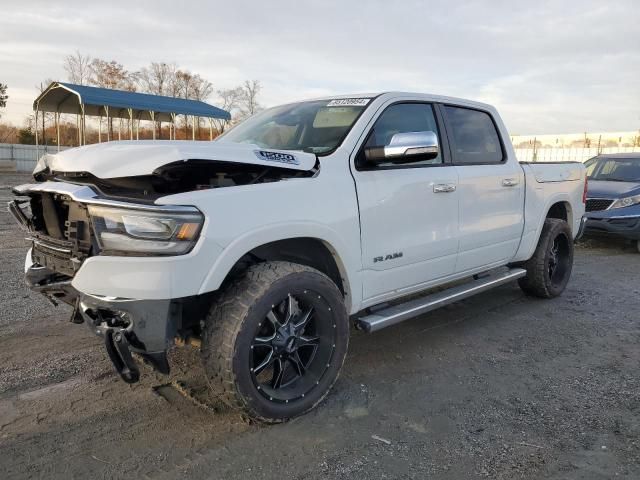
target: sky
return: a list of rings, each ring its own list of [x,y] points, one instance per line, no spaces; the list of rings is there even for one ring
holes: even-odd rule
[[[78,50],[93,57],[116,60],[134,71],[152,62],[174,62],[207,78],[218,89],[234,87],[246,79],[259,79],[263,86],[260,102],[265,106],[326,95],[386,91],[415,91],[468,98],[494,104],[500,111],[512,135],[640,130],[640,6],[636,0],[492,1],[354,1],[304,1],[270,0],[266,2],[238,0],[218,1],[135,1],[119,2],[0,0],[0,83],[8,84],[9,101],[6,109],[0,111],[3,119],[22,126],[37,94],[35,86],[47,78],[64,81],[63,57]]]

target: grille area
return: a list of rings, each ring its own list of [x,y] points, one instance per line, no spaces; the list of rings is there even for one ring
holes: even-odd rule
[[[68,197],[61,194],[45,192],[31,193],[28,207],[23,199],[20,204],[14,201],[14,214],[30,232],[30,236],[33,242],[32,255],[33,262],[56,273],[72,277],[79,268],[86,257],[90,256],[93,250],[93,240],[86,205],[73,201]]]
[[[587,199],[586,204],[586,210],[587,212],[604,210],[608,208],[613,202],[613,200],[607,199]]]

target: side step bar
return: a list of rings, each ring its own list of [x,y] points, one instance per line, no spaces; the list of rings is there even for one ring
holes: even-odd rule
[[[376,310],[358,318],[357,323],[362,329],[370,333],[447,305],[512,281],[525,276],[526,270],[519,268],[512,268],[507,271],[500,271],[480,277],[460,285],[399,304]]]

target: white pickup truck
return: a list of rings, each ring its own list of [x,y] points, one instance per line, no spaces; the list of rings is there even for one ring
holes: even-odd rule
[[[210,387],[223,401],[261,421],[279,422],[310,410],[325,396],[337,378],[347,351],[350,325],[372,332],[473,294],[517,279],[525,293],[549,299],[563,292],[572,271],[574,239],[580,234],[586,190],[585,168],[579,163],[519,164],[504,126],[494,107],[471,101],[423,94],[385,93],[339,97],[294,103],[262,111],[212,142],[115,142],[93,145],[42,157],[33,173],[37,183],[18,186],[9,208],[33,241],[25,263],[27,283],[53,301],[73,305],[72,322],[84,323],[104,339],[110,357],[124,381],[136,382],[140,375],[132,352],[165,374],[170,371],[165,351],[176,343],[199,346]]]

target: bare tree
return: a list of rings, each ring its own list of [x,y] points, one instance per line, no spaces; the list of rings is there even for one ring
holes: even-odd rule
[[[193,74],[192,91],[192,99],[201,101],[205,101],[213,92],[213,84],[207,80],[203,78],[198,74]],[[198,138],[200,138],[200,130],[201,126],[202,118],[198,118],[197,126],[198,130]]]
[[[0,83],[0,108],[5,108],[8,99],[7,88],[8,88],[6,84]]]
[[[179,96],[186,99],[191,98],[192,93],[193,81],[193,75],[187,70],[178,70],[176,73],[176,89]]]
[[[18,128],[10,124],[0,123],[0,143],[17,143],[18,133]]]
[[[169,64],[162,62],[153,62],[148,66],[142,68],[139,73],[137,79],[139,85],[142,91],[152,94],[170,96],[175,93],[175,87],[176,83],[175,78],[178,70],[176,64]]]
[[[65,58],[63,67],[67,74],[67,80],[75,84],[84,85],[88,84],[91,74],[91,57],[87,55],[83,55],[80,51],[77,50],[73,55],[67,55]]]
[[[187,99],[192,95],[193,79],[193,75],[189,71],[185,70],[178,70],[176,73],[176,88],[177,96]],[[185,139],[188,135],[188,116],[184,114],[184,123]]]
[[[240,112],[242,117],[248,117],[261,110],[262,108],[258,101],[258,96],[262,88],[259,80],[246,80],[241,88],[243,91],[243,95],[240,107]]]
[[[244,91],[242,87],[234,87],[236,88],[218,90],[217,93],[219,100],[219,107],[230,113],[233,119],[244,97]],[[213,119],[219,134],[222,134],[231,122],[231,120],[219,119]]]
[[[198,74],[194,74],[193,78],[192,87],[192,99],[196,100],[205,101],[210,97],[213,92],[213,84],[207,80],[203,78]]]
[[[94,58],[90,64],[90,75],[88,79],[88,83],[99,87],[132,91],[136,91],[136,82],[138,74],[135,72],[130,72],[124,68],[124,66],[114,60],[106,61],[102,59]]]
[[[207,80],[202,77],[197,73],[193,73],[187,70],[176,70],[176,82],[175,89],[177,96],[187,99],[205,101],[213,92],[213,85]],[[188,120],[187,115],[184,116],[185,128],[185,136],[188,136]]]
[[[152,62],[149,66],[143,67],[137,75],[137,82],[143,92],[157,95],[170,96],[175,96],[177,83],[176,78],[177,66],[174,64],[169,64],[162,62]],[[159,138],[162,138],[162,122],[156,122],[159,133]]]
[[[136,91],[136,86],[138,79],[138,73],[126,70],[123,65],[114,60],[108,61],[99,58],[95,58],[91,61],[90,68],[91,73],[88,80],[89,84],[104,88],[117,89],[131,91]],[[110,135],[113,138],[113,118],[109,118],[108,127]]]

